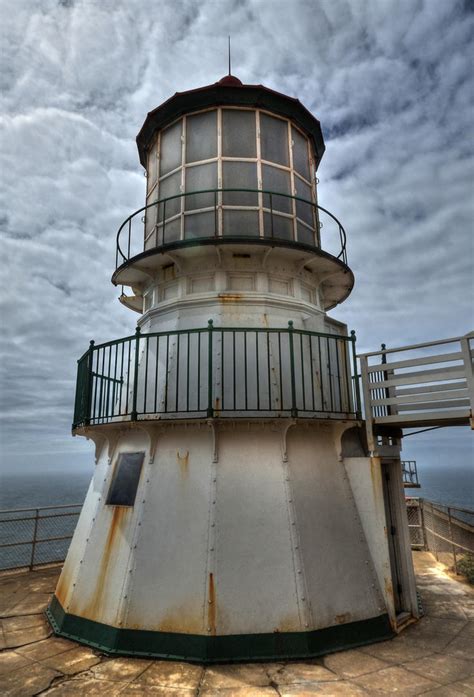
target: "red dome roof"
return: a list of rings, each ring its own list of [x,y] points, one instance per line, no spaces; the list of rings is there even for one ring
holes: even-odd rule
[[[217,84],[219,85],[228,86],[242,86],[243,83],[236,77],[230,74],[228,74],[219,80]]]

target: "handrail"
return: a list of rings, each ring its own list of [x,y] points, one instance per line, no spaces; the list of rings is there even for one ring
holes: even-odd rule
[[[116,269],[120,264],[128,262],[131,257],[131,246],[132,223],[136,217],[151,208],[163,205],[165,212],[167,203],[173,200],[210,193],[214,193],[214,204],[210,206],[205,206],[201,209],[195,209],[185,212],[190,214],[207,210],[214,210],[215,216],[214,234],[203,237],[201,239],[221,238],[217,228],[217,209],[234,210],[261,210],[270,212],[272,235],[262,235],[263,239],[280,239],[290,242],[298,243],[298,239],[289,240],[285,237],[280,238],[273,233],[273,214],[282,215],[291,220],[299,219],[297,214],[287,214],[283,211],[275,210],[272,201],[273,196],[294,200],[311,206],[315,212],[321,211],[330,217],[337,224],[341,248],[336,258],[347,264],[346,242],[347,238],[344,228],[338,219],[327,209],[313,202],[298,196],[265,189],[237,188],[214,188],[183,192],[155,201],[138,209],[125,219],[119,228],[116,238]],[[262,202],[255,206],[218,203],[217,196],[221,193],[252,193],[270,196],[270,206],[265,206]],[[163,214],[163,219],[159,224],[163,226],[163,241],[165,236],[166,222],[184,214],[180,212],[167,217]],[[122,234],[126,229],[129,233],[126,242],[127,254],[123,250],[120,243]],[[317,231],[309,225],[308,230],[314,230],[318,240],[322,225],[317,222]],[[167,247],[164,241],[161,245],[156,245],[155,248]],[[313,245],[303,244],[317,248],[317,244]],[[244,235],[237,236],[246,239]],[[192,240],[198,240],[201,238],[197,237]],[[251,239],[260,239],[252,236]],[[178,241],[185,242],[184,238]],[[159,227],[157,222],[155,229]]]
[[[355,358],[355,333],[348,336],[296,329],[290,321],[287,328],[270,328],[216,327],[210,319],[207,327],[141,334],[139,328],[134,335],[97,345],[91,342],[89,349],[78,362],[73,428],[143,418],[186,418],[290,415],[312,418],[360,418],[360,403],[353,365]]]
[[[378,351],[357,354],[357,358],[366,357],[370,357],[392,353],[419,349],[439,345],[453,343],[465,339],[474,340],[474,332],[467,333],[468,334],[446,339],[442,339],[438,340],[390,348],[385,348]]]

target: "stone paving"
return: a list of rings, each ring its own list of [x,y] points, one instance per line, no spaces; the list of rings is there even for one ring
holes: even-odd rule
[[[474,695],[474,589],[449,576],[429,553],[414,552],[418,584],[426,615],[421,621],[408,627],[394,639],[358,649],[340,652],[313,660],[279,663],[224,665],[205,668],[185,663],[122,658],[108,658],[89,648],[54,636],[43,615],[43,611],[55,586],[59,572],[57,568],[12,575],[0,575],[0,688],[1,697],[27,697],[40,694],[58,697],[106,695],[172,697],[276,697],[323,695],[430,695],[434,697]]]

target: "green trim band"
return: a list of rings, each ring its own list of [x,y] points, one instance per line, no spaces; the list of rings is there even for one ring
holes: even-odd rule
[[[255,634],[216,636],[196,635],[118,628],[66,613],[54,595],[46,613],[55,634],[83,643],[110,654],[150,657],[172,660],[182,660],[207,664],[216,663],[263,661],[272,661],[282,659],[310,658],[336,651],[368,644],[392,638],[394,634],[387,614],[365,620],[307,632],[282,632]]]

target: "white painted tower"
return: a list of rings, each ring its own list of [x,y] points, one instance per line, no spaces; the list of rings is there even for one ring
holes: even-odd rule
[[[114,653],[156,656],[210,662],[312,656],[393,636],[401,621],[418,613],[404,506],[397,432],[384,432],[384,460],[367,455],[356,380],[352,378],[355,336],[325,313],[349,296],[354,278],[347,264],[345,231],[335,217],[317,204],[316,171],[325,148],[319,123],[296,99],[228,76],[216,84],[175,95],[148,115],[137,139],[141,162],[147,171],[147,204],[124,222],[117,237],[117,263],[112,282],[131,289],[120,301],[140,314],[135,335],[90,348],[79,361],[73,433],[91,438],[96,444],[96,469],[48,616],[57,633]]]

